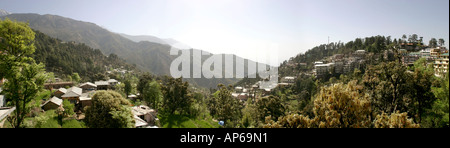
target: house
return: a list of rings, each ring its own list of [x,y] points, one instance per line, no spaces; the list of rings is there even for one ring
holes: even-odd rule
[[[248,94],[246,93],[233,93],[231,94],[233,98],[234,97],[236,99],[238,99],[242,101],[246,101],[248,98]]]
[[[114,79],[110,79],[106,82],[108,82],[111,87],[112,87],[118,84],[118,81]]]
[[[61,98],[61,96],[65,94],[66,92],[67,94],[67,89],[63,88],[60,88],[56,90],[53,94],[55,96],[59,98]]]
[[[89,82],[87,82],[82,84],[81,83],[80,88],[82,88],[82,91],[83,93],[87,92],[94,91],[97,89],[97,85],[94,84]]]
[[[334,68],[335,72],[335,73],[340,74],[342,74],[343,73],[344,61],[342,60],[338,61],[333,62],[336,64],[334,64],[335,70]]]
[[[267,96],[271,94],[272,89],[264,88],[266,89],[262,89],[262,96]]]
[[[74,104],[78,104],[80,100],[80,96],[82,95],[82,89],[78,87],[74,87],[76,86],[72,87],[68,89],[67,88],[67,93],[66,93],[60,97],[64,100],[65,99],[66,99],[70,101],[70,102]]]
[[[334,68],[334,63],[329,63],[325,64],[319,64],[315,65],[315,73],[316,77],[321,77],[327,75],[325,74],[329,74],[327,73]]]
[[[410,66],[414,64],[414,62],[421,58],[421,53],[419,52],[412,52],[404,56],[402,56],[402,61],[403,65],[407,65]]]
[[[130,95],[129,94],[127,98],[134,101],[135,99],[136,101],[137,95],[131,94]]]
[[[62,104],[63,100],[58,98],[59,97],[55,97],[55,96],[51,98],[42,104],[41,107],[43,110],[48,111],[46,110],[57,109],[58,107],[62,107]]]
[[[109,85],[108,81],[95,81],[95,85],[97,86],[97,90],[108,90],[109,89]]]
[[[289,86],[289,84],[287,83],[278,83],[277,87],[284,88]]]
[[[286,76],[286,77],[281,78],[281,83],[285,83],[292,84],[295,82],[295,77],[290,76]]]
[[[243,91],[243,87],[237,86],[239,87],[235,87],[235,92],[238,93],[242,93]]]
[[[86,107],[87,106],[91,106],[92,104],[92,98],[88,97],[80,96],[82,97],[79,97],[80,104],[79,104],[81,108],[82,109]]]
[[[154,110],[147,106],[143,105],[138,105],[140,106],[133,106],[132,108],[132,112],[135,119],[135,126],[138,127],[145,127],[155,125],[156,122],[158,121],[157,116],[157,111]]]
[[[5,118],[9,116],[16,108],[17,107],[0,107],[0,121],[4,121],[3,122],[6,120],[2,120]],[[1,126],[3,123],[0,123]]]
[[[366,51],[364,50],[357,50],[353,53],[355,54],[352,54],[352,56],[353,58],[362,59],[365,57]]]
[[[441,53],[441,52],[440,48],[432,48],[430,51],[430,56],[434,59],[438,58],[438,57]]]
[[[344,54],[334,54],[332,58],[332,61],[339,61],[343,60],[344,56]]]

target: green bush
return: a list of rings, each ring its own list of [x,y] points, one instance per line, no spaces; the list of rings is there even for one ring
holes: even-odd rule
[[[83,128],[83,125],[78,121],[74,119],[69,119],[71,120],[67,120],[63,121],[62,128]]]

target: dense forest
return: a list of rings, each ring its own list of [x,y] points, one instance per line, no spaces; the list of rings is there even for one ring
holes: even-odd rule
[[[36,33],[35,38],[35,42],[36,50],[32,56],[37,62],[41,62],[45,64],[47,72],[52,72],[58,76],[63,78],[67,75],[71,75],[74,73],[78,73],[82,80],[87,81],[95,81],[95,74],[105,74],[107,70],[115,68],[121,68],[136,71],[137,69],[134,65],[130,65],[116,55],[111,53],[109,56],[105,56],[100,50],[92,48],[82,43],[69,42],[67,43],[57,39],[48,36],[38,31],[33,31]]]

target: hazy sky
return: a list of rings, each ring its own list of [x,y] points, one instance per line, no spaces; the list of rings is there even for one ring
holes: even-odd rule
[[[403,34],[417,34],[423,37],[426,45],[431,37],[444,38],[447,47],[450,42],[449,37],[449,0],[125,0],[21,0],[0,0],[0,8],[13,13],[27,13],[54,14],[79,20],[95,23],[111,31],[133,35],[151,35],[163,38],[173,38],[189,45],[194,48],[209,51],[213,53],[233,53],[240,56],[263,62],[268,59],[257,55],[263,53],[270,56],[278,55],[278,63],[318,45],[328,43],[328,35],[331,42],[347,42],[358,37],[366,37],[378,35],[389,36],[400,39]]]

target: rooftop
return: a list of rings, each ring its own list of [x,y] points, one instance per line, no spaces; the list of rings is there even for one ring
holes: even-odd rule
[[[69,88],[68,90],[67,88],[67,93],[66,93],[62,96],[60,97],[77,97],[81,96],[82,92],[82,89],[78,87],[74,87],[76,86]]]
[[[63,88],[60,88],[56,91],[59,91],[63,93],[67,93],[67,89]]]
[[[155,112],[155,110],[150,108],[150,107],[143,105],[138,105],[140,106],[136,106],[132,107],[132,112],[133,114],[138,116],[153,112]]]
[[[12,113],[15,109],[15,107],[11,107],[13,108],[0,108],[0,121]]]
[[[86,97],[80,97],[80,101],[87,101],[92,100],[92,98]]]
[[[95,85],[99,86],[100,85],[109,85],[108,81],[95,81]]]
[[[118,81],[114,79],[110,79],[106,82],[113,83],[117,83]]]
[[[287,76],[283,78],[286,79],[292,79],[292,80],[296,78],[291,76]]]
[[[51,98],[45,102],[42,106],[46,105],[47,103],[51,102],[57,105],[61,105],[63,101],[64,100],[60,99],[59,98],[54,96],[54,97]]]
[[[98,86],[90,82],[87,82],[82,84],[79,86],[81,87],[88,85],[87,86],[97,87]]]

